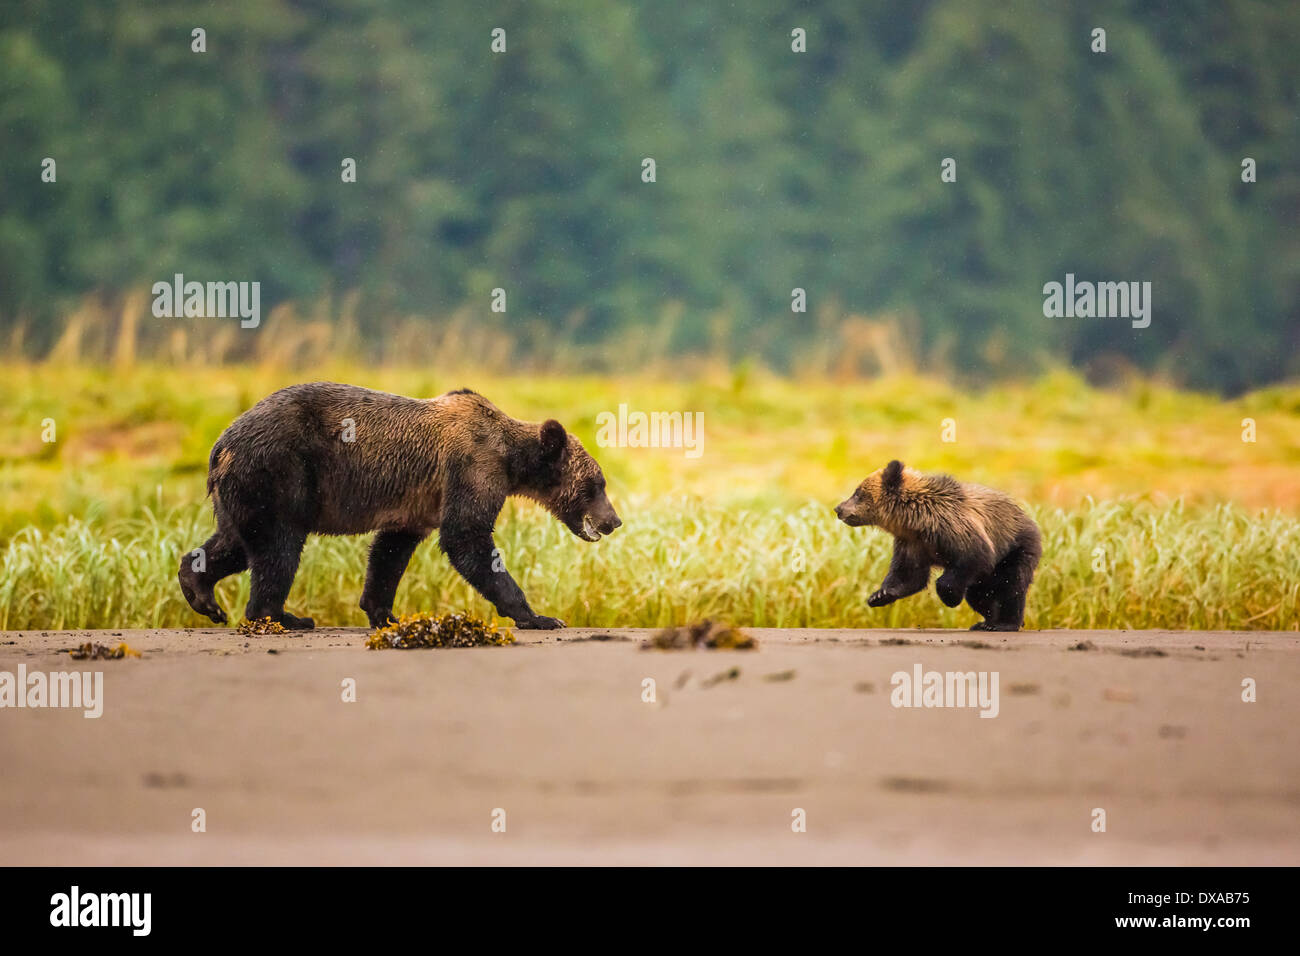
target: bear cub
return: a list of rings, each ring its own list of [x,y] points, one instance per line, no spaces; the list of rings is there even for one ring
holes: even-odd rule
[[[538,424],[514,420],[477,393],[461,389],[426,401],[336,383],[318,382],[278,390],[237,418],[218,439],[210,455],[207,489],[213,501],[217,530],[205,544],[182,557],[178,581],[191,608],[221,624],[227,619],[213,592],[220,579],[251,568],[251,592],[245,615],[252,620],[269,617],[290,629],[312,629],[313,619],[291,615],[284,608],[308,533],[342,535],[375,532],[360,604],[374,628],[394,622],[392,607],[398,584],[417,545],[435,529],[453,568],[518,628],[558,628],[565,622],[536,614],[502,563],[492,538],[496,519],[508,495],[522,495],[541,503],[576,536],[592,542],[622,525],[606,495],[604,473],[579,441],[554,419]]]
[[[849,526],[876,525],[895,538],[891,567],[880,588],[868,598],[868,606],[881,607],[927,588],[933,566],[944,568],[935,589],[946,606],[955,607],[964,600],[985,619],[970,630],[1017,631],[1023,626],[1026,595],[1042,553],[1039,527],[1008,495],[986,487],[959,482],[950,476],[921,474],[896,460],[865,478],[853,495],[836,507],[836,515]]]

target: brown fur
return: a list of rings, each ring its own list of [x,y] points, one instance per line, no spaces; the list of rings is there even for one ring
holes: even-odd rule
[[[922,474],[895,461],[864,479],[851,497],[835,508],[839,518],[851,526],[876,525],[895,537],[895,551],[889,576],[867,603],[877,607],[925,589],[932,565],[945,569],[936,586],[942,601],[953,607],[964,598],[986,618],[980,629],[1017,630],[1023,623],[1024,599],[1041,554],[1041,539],[1036,525],[1012,498],[1004,493],[979,485],[962,483],[947,475]]]
[[[311,626],[311,621],[285,614],[282,607],[305,535],[376,533],[362,604],[373,624],[388,623],[397,583],[416,544],[435,529],[453,565],[505,615],[522,627],[562,626],[562,622],[534,614],[492,547],[491,531],[506,497],[519,494],[540,502],[577,535],[592,541],[622,524],[605,496],[603,473],[578,439],[553,420],[538,424],[513,419],[480,395],[463,389],[426,401],[330,382],[287,387],[266,398],[232,423],[213,446],[208,481],[219,529],[203,549],[212,569],[198,573],[184,560],[180,577],[183,591],[194,608],[220,621],[225,617],[211,593],[218,578],[251,565],[255,582],[247,616],[270,616],[294,626]]]

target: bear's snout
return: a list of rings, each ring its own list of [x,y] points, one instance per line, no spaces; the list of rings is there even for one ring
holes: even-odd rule
[[[602,498],[590,512],[593,525],[601,535],[607,535],[622,525],[622,521],[607,498]]]
[[[865,523],[857,507],[853,498],[849,498],[838,505],[834,508],[837,518],[847,525],[856,527]]]
[[[623,524],[621,520],[607,498],[602,495],[599,499],[591,503],[581,515],[580,519],[565,521],[575,534],[587,541],[596,541],[601,537],[609,534]]]

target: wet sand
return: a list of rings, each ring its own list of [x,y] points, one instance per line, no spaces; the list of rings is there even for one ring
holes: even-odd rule
[[[984,635],[961,631],[749,630],[761,644],[756,652],[641,651],[642,630],[521,632],[515,648],[366,652],[363,629],[322,629],[302,635],[248,638],[223,630],[0,632],[0,671],[102,671],[103,715],[94,720],[68,709],[0,709],[0,864],[823,864],[1299,864],[1300,860],[1300,633],[1055,631]],[[998,673],[999,711],[991,720],[971,708],[897,708],[891,705],[891,674],[925,670]],[[88,640],[129,643],[141,658],[80,663],[60,652]],[[1242,702],[1242,679],[1257,681],[1257,703]],[[1095,807],[1106,811],[1106,832],[1092,831]],[[194,809],[204,811],[207,832],[192,832]],[[356,702],[342,700],[347,679],[355,680]],[[643,701],[645,680],[654,680],[654,702]],[[801,809],[807,832],[791,830]]]

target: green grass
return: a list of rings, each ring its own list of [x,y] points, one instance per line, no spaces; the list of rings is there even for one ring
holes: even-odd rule
[[[977,619],[968,608],[948,609],[930,591],[882,609],[869,609],[864,602],[888,569],[889,539],[880,531],[846,528],[819,502],[784,508],[758,501],[721,507],[699,499],[627,502],[625,528],[595,545],[580,541],[531,504],[510,505],[497,529],[504,560],[538,611],[579,626],[661,626],[709,616],[748,626],[966,627]],[[1043,628],[1300,629],[1300,586],[1293,563],[1300,552],[1300,522],[1279,513],[1253,515],[1231,504],[1196,510],[1129,501],[1115,501],[1035,512],[1044,532],[1045,557],[1030,596],[1027,626]],[[174,577],[182,553],[202,542],[212,527],[207,509],[194,505],[95,524],[73,520],[49,530],[28,529],[14,536],[0,552],[0,629],[172,626],[204,626],[182,599]],[[293,613],[313,615],[319,624],[365,625],[357,604],[364,577],[366,538],[312,538],[288,604]],[[397,596],[398,613],[467,611],[491,618],[493,610],[457,576],[432,540],[419,548]],[[247,599],[248,575],[224,582],[218,597],[235,619]]]
[[[945,609],[931,591],[878,610],[864,604],[886,572],[890,542],[881,532],[843,527],[830,511],[866,474],[892,458],[1005,489],[1028,504],[1045,531],[1045,556],[1029,600],[1030,627],[1300,629],[1296,560],[1300,552],[1300,387],[1283,385],[1228,401],[1144,382],[1117,390],[1096,390],[1069,373],[972,392],[917,377],[851,382],[797,381],[720,370],[680,382],[659,379],[490,375],[336,365],[305,373],[274,366],[104,368],[15,363],[0,369],[0,629],[202,625],[184,602],[175,579],[180,555],[206,540],[214,525],[203,494],[208,450],[222,428],[257,399],[291,382],[327,378],[425,397],[468,384],[520,419],[558,418],[579,435],[602,464],[625,527],[597,545],[581,542],[530,503],[511,503],[498,526],[498,545],[536,610],[581,626],[663,626],[709,615],[752,626],[967,626],[976,619],[968,608]],[[364,624],[358,607],[368,538],[310,539],[288,608],[325,624]],[[596,415],[623,402],[635,409],[704,412],[704,455],[688,460],[680,450],[595,447]],[[492,609],[456,575],[431,540],[418,550],[397,597],[398,612],[467,610],[488,617]],[[246,574],[223,583],[218,595],[233,619],[241,615],[249,586]],[[1256,422],[1257,442],[1241,441],[1245,418]],[[45,419],[56,422],[57,442],[40,440]],[[941,440],[947,418],[956,421],[956,442]]]

